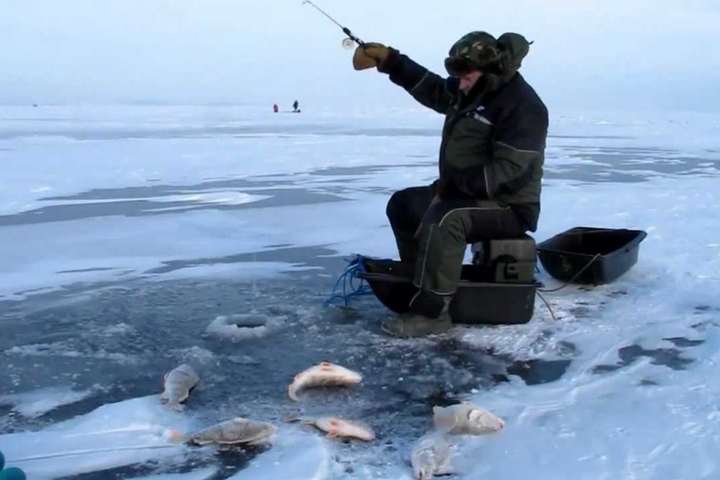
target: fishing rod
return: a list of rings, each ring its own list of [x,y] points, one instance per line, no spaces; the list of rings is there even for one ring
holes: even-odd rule
[[[343,39],[342,45],[346,48],[350,48],[353,46],[353,42],[361,47],[365,47],[365,43],[360,39],[353,34],[350,29],[346,27],[341,24],[311,0],[304,0],[301,5],[310,5],[340,28],[343,32],[348,38]]]

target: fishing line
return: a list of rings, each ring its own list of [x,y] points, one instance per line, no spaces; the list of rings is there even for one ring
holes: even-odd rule
[[[173,444],[171,445],[154,445],[138,446],[118,447],[99,449],[76,450],[72,451],[52,453],[48,454],[33,456],[10,460],[8,460],[8,463],[20,463],[24,462],[48,459],[75,456],[79,456],[100,453],[108,453],[124,451],[131,451],[153,449],[181,448],[181,444]]]
[[[353,34],[350,29],[346,27],[341,24],[335,19],[312,1],[310,0],[304,0],[301,5],[309,5],[316,9],[320,13],[331,21],[340,28],[347,37],[342,42],[343,47],[348,48],[352,48],[354,42],[359,46],[364,47],[365,43]]]
[[[545,305],[550,314],[553,321],[557,321],[557,319],[553,310],[549,303],[545,298],[540,292],[541,291],[536,291],[536,295],[540,298]]]

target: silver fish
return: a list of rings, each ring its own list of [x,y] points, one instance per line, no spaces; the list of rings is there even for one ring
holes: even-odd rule
[[[304,388],[308,388],[324,386],[347,386],[357,384],[362,381],[362,377],[359,373],[329,362],[322,362],[315,366],[311,367],[295,376],[293,381],[288,388],[288,395],[293,400],[298,401],[297,392]]]
[[[452,434],[456,434],[479,435],[498,432],[504,428],[504,421],[490,412],[468,402],[446,407],[433,407],[433,419],[435,427],[440,431]]]
[[[161,402],[170,408],[177,410],[183,410],[182,403],[188,398],[191,390],[196,386],[199,381],[199,377],[192,367],[186,364],[182,364],[172,370],[164,376],[164,383],[163,381],[164,390],[160,397]]]
[[[327,433],[327,438],[352,438],[368,442],[375,440],[376,437],[374,431],[367,425],[362,422],[330,416],[325,416],[312,419],[304,418],[300,419],[304,424],[313,426],[322,431]]]
[[[234,444],[257,445],[270,443],[277,429],[274,425],[265,422],[255,421],[239,417],[230,420],[222,422],[192,434],[185,440],[189,443],[199,445],[213,444],[228,445]]]
[[[413,449],[411,456],[411,463],[413,470],[413,475],[416,480],[429,480],[436,475],[446,475],[454,473],[451,465],[452,459],[452,447],[443,434],[434,432],[426,435],[420,438]]]

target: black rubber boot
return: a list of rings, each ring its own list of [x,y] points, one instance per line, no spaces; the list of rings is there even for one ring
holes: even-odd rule
[[[381,329],[389,335],[404,338],[419,337],[447,332],[452,326],[452,322],[447,312],[443,312],[438,318],[431,318],[419,314],[409,313],[401,314],[382,323]]]
[[[384,332],[390,335],[404,338],[425,336],[444,333],[452,327],[452,322],[449,312],[450,296],[443,297],[421,291],[411,301],[410,312],[399,315],[384,322],[381,327]]]

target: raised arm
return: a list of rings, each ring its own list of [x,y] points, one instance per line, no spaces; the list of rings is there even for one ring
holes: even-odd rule
[[[378,71],[388,74],[392,82],[402,87],[423,105],[444,115],[456,99],[458,88],[458,83],[456,79],[452,78],[445,79],[423,67],[405,55],[401,54],[396,50],[377,43],[368,43],[363,47],[357,47],[353,61],[356,69],[360,70],[377,66]]]

